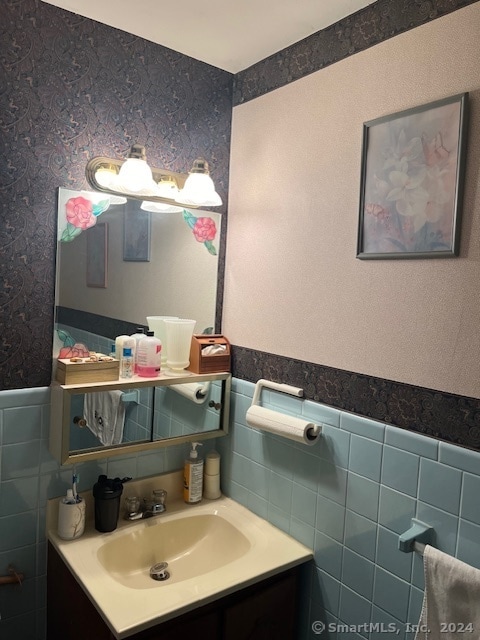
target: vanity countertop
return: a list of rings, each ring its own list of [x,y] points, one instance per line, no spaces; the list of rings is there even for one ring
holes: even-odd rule
[[[204,500],[196,505],[187,505],[177,498],[169,502],[167,512],[158,517],[132,522],[120,520],[118,528],[112,533],[100,533],[95,530],[92,521],[88,522],[83,536],[73,541],[65,541],[59,538],[54,527],[55,517],[50,514],[48,538],[97,609],[116,638],[120,640],[140,631],[172,618],[312,559],[312,551],[291,537],[229,498],[223,496],[216,500]],[[162,525],[182,518],[189,527],[188,520],[191,516],[209,516],[213,515],[225,520],[242,534],[248,541],[243,552],[229,562],[190,578],[188,574],[176,582],[174,569],[171,580],[157,582],[144,575],[139,576],[135,585],[128,586],[109,572],[100,561],[99,551],[105,544],[117,541],[126,534],[142,535],[142,528],[156,527],[155,534],[162,535]],[[153,558],[154,562],[159,562],[162,558]]]

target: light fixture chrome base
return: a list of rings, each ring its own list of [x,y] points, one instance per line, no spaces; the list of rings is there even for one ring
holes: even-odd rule
[[[85,173],[87,181],[91,188],[100,192],[118,196],[124,196],[143,201],[149,201],[156,202],[178,207],[197,208],[200,206],[191,203],[185,204],[169,198],[166,198],[142,192],[133,192],[109,188],[99,183],[96,177],[97,171],[102,169],[108,171],[118,174],[124,161],[101,156],[97,156],[88,161]],[[172,180],[176,183],[179,190],[183,188],[188,175],[183,173],[175,172],[165,169],[158,169],[151,167],[153,178],[156,183],[167,180]]]

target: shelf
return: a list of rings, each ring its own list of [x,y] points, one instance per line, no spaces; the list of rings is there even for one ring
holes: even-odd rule
[[[52,385],[65,391],[70,392],[79,392],[91,390],[100,390],[105,391],[119,389],[127,389],[160,386],[169,386],[173,384],[180,384],[219,380],[223,380],[232,375],[228,372],[198,374],[186,371],[185,375],[177,376],[170,376],[162,372],[159,376],[148,378],[135,375],[131,378],[126,379],[118,378],[120,379],[101,382],[85,382],[65,385],[54,381]]]

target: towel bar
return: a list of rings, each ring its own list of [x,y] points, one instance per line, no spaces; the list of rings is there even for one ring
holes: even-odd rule
[[[416,551],[422,555],[426,544],[431,544],[433,537],[434,529],[429,525],[416,519],[411,519],[412,527],[398,537],[398,549],[403,552],[409,552]]]
[[[9,576],[0,576],[0,585],[17,584],[21,586],[25,578],[24,574],[21,572],[17,572],[15,568],[10,564],[7,569]]]
[[[125,393],[124,391],[122,394],[122,400],[124,403],[131,402],[138,404],[139,404],[139,393],[138,389],[133,389]]]
[[[416,552],[421,556],[423,557],[425,548],[426,545],[422,543],[418,542],[414,542],[413,549]]]

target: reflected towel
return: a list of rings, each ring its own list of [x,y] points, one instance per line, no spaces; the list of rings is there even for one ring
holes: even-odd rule
[[[122,400],[122,391],[118,390],[104,392],[86,393],[84,401],[84,417],[88,427],[103,445],[113,445],[122,443],[125,415],[125,406]]]
[[[475,568],[440,551],[430,546],[426,545],[423,558],[425,579],[425,590],[422,611],[415,640],[463,640],[480,637],[480,570]]]

